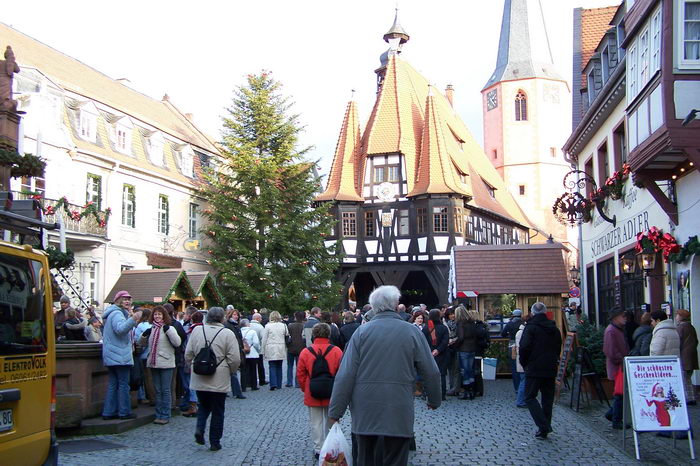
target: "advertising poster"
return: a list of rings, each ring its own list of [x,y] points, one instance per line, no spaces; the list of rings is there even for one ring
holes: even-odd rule
[[[653,357],[625,357],[625,367],[634,431],[689,430],[689,425],[680,360],[677,356],[657,356]]]

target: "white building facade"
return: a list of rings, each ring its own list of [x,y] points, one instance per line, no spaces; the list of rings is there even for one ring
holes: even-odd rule
[[[196,185],[203,180],[203,171],[215,163],[218,152],[212,141],[164,97],[161,101],[150,98],[103,74],[4,25],[0,25],[0,39],[13,46],[21,71],[14,78],[14,96],[19,102],[19,110],[25,113],[21,121],[19,151],[42,156],[47,164],[44,178],[13,180],[12,188],[16,197],[36,196],[41,198],[49,220],[61,217],[66,226],[66,244],[75,254],[75,268],[58,284],[72,299],[75,306],[96,300],[101,303],[124,269],[177,268],[194,271],[211,270],[202,252],[200,240],[201,218],[204,202],[196,194]],[[69,203],[65,209],[58,201],[63,198]],[[96,208],[97,216],[90,215],[91,205]],[[51,236],[51,243],[58,244],[58,237]]]

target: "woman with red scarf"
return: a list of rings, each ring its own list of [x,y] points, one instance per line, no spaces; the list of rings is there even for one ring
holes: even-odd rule
[[[170,418],[171,396],[171,386],[175,364],[175,348],[180,346],[181,340],[175,328],[170,325],[171,321],[170,315],[165,310],[163,306],[155,306],[152,311],[150,319],[151,327],[142,333],[140,344],[149,347],[149,353],[147,359],[147,367],[151,369],[156,400],[154,423],[163,425],[168,423]]]
[[[440,309],[432,309],[429,314],[427,325],[424,326],[422,330],[427,340],[435,361],[440,371],[441,378],[442,400],[446,400],[446,379],[448,360],[448,355],[449,329],[441,321]]]

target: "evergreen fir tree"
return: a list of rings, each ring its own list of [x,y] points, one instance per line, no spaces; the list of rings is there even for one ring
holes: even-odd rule
[[[328,205],[314,205],[313,200],[320,183],[314,173],[314,164],[303,159],[309,148],[297,149],[299,135],[302,130],[296,114],[289,114],[291,103],[279,93],[281,85],[271,77],[269,71],[257,75],[248,75],[246,84],[235,91],[233,103],[224,119],[223,144],[223,164],[207,175],[209,183],[200,190],[210,207],[202,213],[210,221],[204,233],[209,239],[210,264],[218,271],[218,283],[227,300],[243,310],[266,307],[284,314],[318,305],[325,308],[338,304],[342,287],[333,280],[339,265],[337,245],[328,249],[323,242],[335,223],[328,211]]]

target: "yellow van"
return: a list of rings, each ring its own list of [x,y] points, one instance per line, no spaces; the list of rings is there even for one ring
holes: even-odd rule
[[[51,280],[46,253],[28,246],[0,241],[0,462],[3,466],[57,464],[58,448],[54,430],[55,410],[55,342],[53,322]],[[0,208],[0,229],[11,230],[19,224],[38,225],[38,231],[47,224],[30,218],[26,221],[14,218],[6,209]]]

